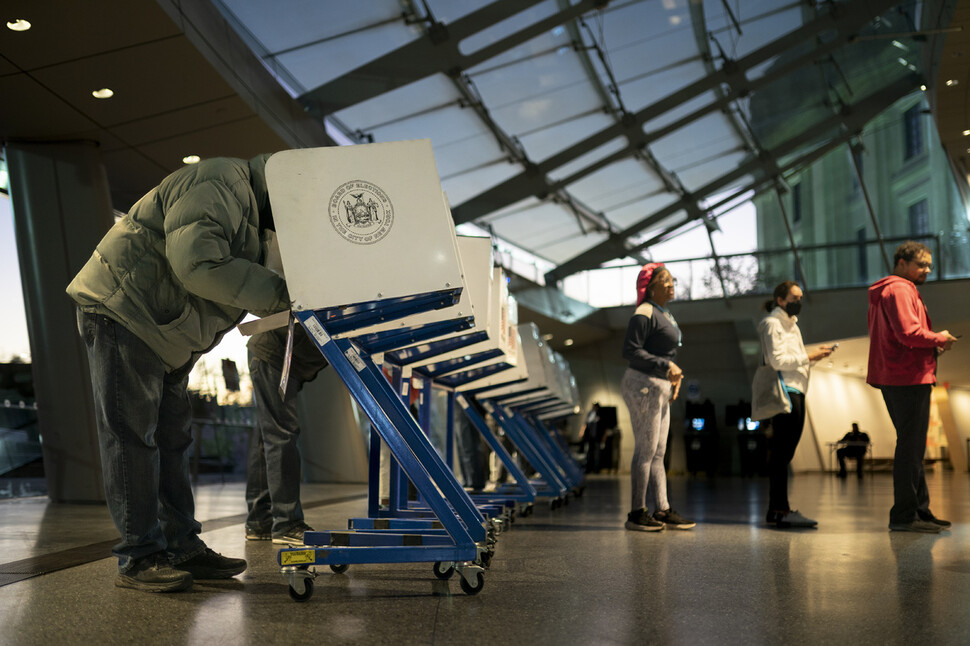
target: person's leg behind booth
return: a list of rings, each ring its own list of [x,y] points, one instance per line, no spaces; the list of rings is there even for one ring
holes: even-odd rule
[[[261,437],[265,464],[265,481],[270,500],[270,511],[272,519],[271,532],[273,542],[279,544],[302,544],[304,531],[313,530],[306,524],[300,499],[301,461],[297,442],[300,431],[296,403],[297,383],[289,381],[285,400],[280,398],[279,389],[282,372],[270,363],[250,355],[250,368],[258,431]],[[258,481],[259,475],[258,470],[253,479]]]

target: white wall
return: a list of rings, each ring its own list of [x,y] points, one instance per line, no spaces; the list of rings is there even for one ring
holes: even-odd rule
[[[957,428],[960,437],[965,446],[968,439],[970,439],[970,390],[956,389],[950,389],[949,394],[950,406]],[[955,463],[954,468],[958,471],[962,471],[966,469],[966,465],[956,465]]]
[[[866,384],[864,379],[820,370],[812,370],[807,397],[807,419],[805,430],[792,464],[794,471],[818,470],[830,468],[828,443],[837,441],[850,430],[852,422],[857,422],[862,430],[869,434],[874,458],[892,458],[895,447],[895,431],[879,391]]]

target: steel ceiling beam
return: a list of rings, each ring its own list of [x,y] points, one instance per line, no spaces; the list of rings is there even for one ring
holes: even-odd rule
[[[610,0],[582,0],[569,8],[526,26],[504,38],[467,55],[460,52],[459,45],[463,40],[518,14],[544,0],[498,0],[447,25],[432,19],[426,36],[402,46],[339,77],[303,94],[300,98],[308,110],[321,117],[439,73],[457,77],[464,71],[577,17],[589,11],[605,7]]]
[[[922,81],[917,75],[910,75],[875,93],[843,109],[842,113],[834,115],[814,125],[812,129],[790,138],[765,153],[772,160],[791,154],[814,140],[817,132],[841,128],[843,133],[823,145],[785,165],[781,172],[800,167],[819,158],[837,145],[844,143],[860,132],[865,124],[894,102],[918,88]],[[651,245],[654,239],[634,245],[625,243],[628,238],[678,212],[686,209],[685,199],[681,199],[629,227],[617,236],[612,236],[607,240],[566,262],[546,274],[546,283],[550,284],[576,272],[597,267],[607,261],[617,257],[617,250],[639,251]],[[773,166],[758,158],[753,158],[734,170],[710,182],[696,191],[692,199],[705,197],[718,192],[746,175],[753,175],[752,187],[770,178]],[[687,217],[681,222],[665,231],[663,235],[690,222],[695,218]]]
[[[679,129],[714,110],[727,108],[732,102],[852,42],[861,28],[875,17],[900,4],[900,0],[857,0],[843,4],[830,5],[828,12],[736,61],[729,61],[718,70],[649,106],[565,149],[519,174],[489,189],[454,208],[453,214],[456,224],[472,221],[535,194],[537,181],[553,185],[548,173],[618,137],[625,136],[629,144],[623,150],[612,155],[607,160],[616,161],[643,149],[650,143]],[[644,124],[722,85],[729,88],[720,98],[665,127],[648,134],[643,131]],[[749,70],[803,43],[828,32],[834,32],[834,36],[811,51],[752,80],[747,79],[746,74]],[[603,166],[603,161],[571,176],[570,180],[574,181]],[[624,246],[613,241],[616,251]]]

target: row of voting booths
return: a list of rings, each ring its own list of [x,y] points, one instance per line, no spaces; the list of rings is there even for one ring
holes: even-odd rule
[[[306,532],[303,545],[280,549],[277,559],[292,598],[301,602],[311,598],[318,565],[339,574],[356,564],[427,562],[440,580],[458,574],[461,588],[470,595],[481,591],[501,533],[543,501],[554,509],[583,492],[583,471],[549,425],[579,411],[577,387],[567,363],[544,342],[536,325],[520,322],[501,267],[493,267],[490,238],[458,237],[437,174],[429,140],[283,151],[269,158],[266,171],[283,267],[291,299],[291,311],[249,325],[248,333],[281,325],[303,326],[370,421],[371,432],[367,517],[349,518],[346,528]],[[454,475],[451,460],[455,412],[462,411],[510,475],[506,482],[487,492],[469,494]],[[429,441],[430,397],[410,397],[416,385],[426,394],[434,387],[448,393],[447,440],[443,452]]]

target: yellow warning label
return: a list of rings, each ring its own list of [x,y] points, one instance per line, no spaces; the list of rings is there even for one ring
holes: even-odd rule
[[[315,554],[314,550],[296,550],[292,551],[283,551],[280,555],[280,561],[282,566],[302,564],[309,564],[315,562]]]

